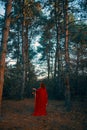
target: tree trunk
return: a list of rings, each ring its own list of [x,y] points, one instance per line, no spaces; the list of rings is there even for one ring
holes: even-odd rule
[[[0,56],[0,111],[1,111],[1,107],[2,97],[3,91],[4,77],[5,65],[5,61],[7,49],[7,44],[9,33],[10,28],[10,24],[11,20],[10,15],[12,7],[12,0],[7,0],[6,9],[5,19],[5,23],[3,31],[2,40],[2,45],[1,46],[2,48]],[[1,112],[0,113],[1,115]]]
[[[47,61],[48,73],[48,81],[50,77],[50,52],[48,52],[47,55]]]
[[[47,69],[48,75],[48,81],[50,77],[50,50],[49,52],[50,45],[50,41],[49,39],[49,44],[47,45],[46,50],[47,62],[47,67],[48,71]]]
[[[57,5],[57,1],[55,0],[55,17],[56,29],[57,34],[56,35],[57,40],[56,43],[56,47],[55,56],[54,69],[54,79],[56,79],[57,69],[57,60],[58,48],[58,29],[57,16],[57,10],[56,12]]]
[[[76,95],[78,95],[78,91],[79,79],[78,74],[79,70],[79,66],[80,54],[80,48],[78,42],[77,44],[77,53],[76,66],[76,72],[75,70],[76,78]]]
[[[65,69],[65,101],[67,110],[70,111],[70,105],[71,107],[70,103],[71,105],[70,100],[70,89],[69,76],[69,72],[70,74],[69,70],[70,66],[69,68],[69,52],[68,47],[69,37],[68,24],[68,0],[64,0],[64,15],[65,29],[65,64],[66,62]]]
[[[21,98],[25,97],[24,96],[25,89],[27,80],[27,74],[29,62],[28,57],[28,26],[26,22],[26,16],[25,11],[25,7],[23,9],[23,19],[22,32],[22,50],[23,64],[23,79],[21,93]],[[23,5],[25,6],[25,4]]]
[[[25,25],[25,21],[23,21],[22,34],[22,52],[23,66],[23,79],[21,91],[21,98],[25,97],[24,96],[25,83],[26,77],[26,57],[25,52],[26,54],[25,49],[25,45],[26,41],[25,32],[26,30]]]
[[[61,12],[60,7],[60,2],[61,1],[57,0],[55,2],[55,16],[56,30],[56,34],[57,32],[56,37],[57,41],[56,42],[56,48],[55,61],[55,67],[54,76],[55,78],[57,73],[58,77],[56,78],[58,78],[58,82],[55,88],[57,92],[57,96],[56,94],[57,98],[60,97],[61,97],[61,59],[60,55],[61,57],[60,52],[60,16]]]

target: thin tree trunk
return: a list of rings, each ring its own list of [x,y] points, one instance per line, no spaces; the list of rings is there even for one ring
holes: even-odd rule
[[[27,80],[27,74],[29,62],[28,57],[28,25],[26,24],[26,20],[25,7],[25,0],[24,2],[23,15],[23,19],[22,32],[22,50],[23,64],[23,79],[21,93],[21,98],[25,97],[24,96],[25,89]]]
[[[56,7],[57,9],[57,1],[55,0],[55,17],[56,29],[57,34],[56,37],[57,38],[56,45],[55,57],[54,68],[54,79],[56,79],[57,67],[57,59],[58,47],[58,29],[57,16]]]
[[[26,80],[25,78],[26,82],[26,86],[27,84],[27,74],[28,76],[27,72],[28,72],[30,68],[29,63],[29,51],[28,38],[28,25],[26,25],[26,33],[25,37],[26,37],[25,50],[26,62]]]
[[[50,50],[49,52],[50,45],[50,41],[49,39],[49,43],[46,49],[46,54],[47,52],[46,56],[47,54],[47,62],[48,74],[48,81],[50,77]]]
[[[2,97],[3,91],[4,77],[5,65],[5,61],[7,49],[7,44],[9,33],[10,28],[10,24],[11,20],[10,15],[12,7],[12,0],[7,0],[6,10],[5,19],[5,23],[3,31],[2,40],[2,48],[0,56],[0,111],[1,111],[1,107]],[[0,113],[1,115],[1,112]]]
[[[48,72],[48,81],[50,77],[50,52],[48,52],[47,56],[47,60]]]
[[[68,24],[68,0],[64,0],[65,2],[64,1],[65,6],[64,4],[65,9],[64,7],[64,12],[65,18],[64,16],[65,20],[64,19],[65,23],[65,64],[66,62],[65,71],[65,99],[66,107],[69,112],[70,109],[70,105],[71,107],[70,103],[71,105],[70,100],[70,89],[69,76],[69,72],[70,74],[69,70],[70,66],[69,68],[69,52],[68,47],[69,37]]]
[[[77,59],[76,64],[77,62],[76,67],[76,72],[75,70],[76,76],[76,95],[78,95],[78,91],[79,79],[78,75],[79,65],[80,55],[80,51],[79,47],[80,49],[78,42],[77,45],[77,57],[76,61]]]
[[[26,71],[25,73],[26,66],[26,62],[25,49],[26,37],[25,38],[26,30],[26,24],[25,17],[26,19],[25,14],[25,0],[23,0],[23,17],[22,30],[22,57],[23,61],[22,59],[23,63],[23,78],[22,82],[21,95],[21,100],[24,96],[25,83]]]
[[[56,34],[57,32],[56,37],[57,41],[56,42],[56,48],[55,61],[55,66],[54,77],[56,77],[56,72],[58,76],[58,82],[55,89],[56,89],[57,93],[57,95],[55,96],[60,97],[61,95],[61,65],[60,61],[61,63],[60,50],[60,12],[59,5],[60,7],[60,2],[61,1],[57,0],[55,2],[55,16],[56,30]],[[58,70],[57,72],[55,71]]]
[[[22,52],[23,66],[23,79],[21,91],[21,98],[23,98],[24,94],[25,85],[26,73],[26,61],[25,48],[26,39],[25,38],[25,29],[26,31],[25,25],[25,21],[23,21],[22,34]]]
[[[17,51],[17,70],[19,70],[20,57],[20,46],[19,48],[20,44],[20,34],[19,30],[21,30],[19,28],[20,26],[18,22],[17,26],[18,30],[17,35],[17,49],[16,47]]]

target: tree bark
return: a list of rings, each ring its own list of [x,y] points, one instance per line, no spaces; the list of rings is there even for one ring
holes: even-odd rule
[[[47,61],[48,73],[48,81],[50,78],[50,52],[48,52],[47,55]]]
[[[65,29],[65,65],[66,63],[65,68],[65,104],[68,112],[69,110],[70,112],[70,105],[71,107],[70,98],[70,88],[69,77],[69,72],[70,74],[69,69],[70,71],[69,67],[70,69],[69,62],[69,53],[68,46],[69,42],[68,44],[69,40],[69,36],[68,23],[68,0],[64,0],[63,3],[64,1],[63,5],[64,3],[64,15]]]
[[[60,16],[61,12],[60,7],[60,1],[59,0],[55,0],[55,16],[56,30],[56,34],[57,32],[56,37],[56,47],[55,60],[55,64],[54,75],[54,79],[56,79],[56,74],[58,77],[58,82],[56,86],[55,87],[55,88],[57,92],[57,96],[56,94],[57,98],[60,97],[61,97],[61,56],[60,43],[60,31],[61,33],[60,26]]]
[[[26,56],[25,52],[26,54],[25,50],[26,38],[25,34],[26,34],[25,20],[25,18],[23,22],[22,33],[22,52],[23,66],[23,79],[21,91],[21,98],[25,97],[24,96],[25,83],[26,77]]]
[[[25,92],[26,82],[27,82],[27,71],[28,71],[29,60],[28,59],[29,57],[28,57],[28,25],[26,21],[26,14],[25,14],[25,3],[24,3],[24,8],[23,8],[23,24],[22,24],[22,58],[23,58],[23,82],[22,82],[22,88],[21,88],[21,98],[23,98],[24,97],[24,92]],[[25,2],[25,1],[24,1]]]
[[[6,8],[5,19],[5,23],[3,31],[2,39],[2,43],[1,48],[2,46],[1,50],[0,59],[0,111],[1,111],[1,107],[2,97],[3,91],[4,77],[5,65],[5,61],[7,49],[7,43],[9,34],[10,26],[11,19],[10,15],[12,7],[12,0],[7,0]],[[1,115],[1,112],[0,113]]]

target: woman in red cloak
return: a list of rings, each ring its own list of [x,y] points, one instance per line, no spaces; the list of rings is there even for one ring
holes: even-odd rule
[[[48,100],[48,96],[46,88],[43,82],[42,84],[41,82],[40,86],[41,87],[37,89],[33,88],[34,91],[35,89],[35,106],[34,111],[32,115],[35,116],[43,116],[47,115],[46,108]]]

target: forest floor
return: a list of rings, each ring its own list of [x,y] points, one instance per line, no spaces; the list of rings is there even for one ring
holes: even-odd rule
[[[87,119],[86,114],[87,110],[86,107],[86,103],[80,101],[76,102],[72,102],[72,110],[69,112],[67,112],[64,106],[64,102],[63,101],[49,100],[49,102],[47,108],[48,115],[46,116],[36,117],[31,115],[33,111],[34,107],[34,99],[25,99],[23,100],[16,101],[12,100],[3,100],[2,105],[2,117],[0,119],[0,130],[87,130]]]

